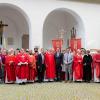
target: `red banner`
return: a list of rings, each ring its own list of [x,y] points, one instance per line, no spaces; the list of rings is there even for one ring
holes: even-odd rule
[[[53,41],[52,39],[52,44],[55,51],[57,48],[61,48],[59,49],[61,50],[63,44],[63,40],[61,39],[54,39]]]
[[[76,50],[81,48],[81,39],[71,39],[70,42],[70,46],[72,50]]]

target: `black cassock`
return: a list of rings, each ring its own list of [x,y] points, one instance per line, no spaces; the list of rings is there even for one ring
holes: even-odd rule
[[[92,61],[92,56],[90,55],[84,55],[83,60],[83,80],[86,81],[90,81],[92,78],[92,70],[91,66],[93,59]]]

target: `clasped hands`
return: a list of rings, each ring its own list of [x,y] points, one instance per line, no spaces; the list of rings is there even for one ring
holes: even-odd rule
[[[17,64],[20,66],[23,65],[28,65],[28,63],[26,62],[21,62]]]
[[[80,59],[78,62],[78,63],[82,63]]]
[[[14,63],[15,62],[11,61],[10,60],[9,65],[13,65]]]

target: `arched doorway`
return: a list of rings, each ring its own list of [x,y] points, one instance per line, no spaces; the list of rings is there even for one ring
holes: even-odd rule
[[[1,47],[8,48],[6,49],[12,48],[16,49],[17,48],[29,48],[29,22],[30,22],[25,12],[21,9],[15,5],[3,3],[1,3],[0,6],[0,21],[5,25],[6,23],[6,26],[3,27],[2,38],[2,39]],[[22,43],[23,45],[23,35],[26,35],[28,37],[26,42],[25,42],[27,46],[23,46]]]
[[[52,48],[52,39],[60,37],[59,36],[59,31],[61,31],[63,29],[65,33],[63,36],[64,43],[63,44],[63,48],[64,48],[68,47],[69,43],[68,44],[70,37],[71,39],[71,31],[73,27],[76,29],[76,36],[77,38],[81,38],[82,40],[82,47],[85,47],[85,33],[84,26],[82,20],[78,14],[73,11],[66,8],[60,8],[56,9],[49,13],[44,22],[43,27],[43,48],[47,49]]]

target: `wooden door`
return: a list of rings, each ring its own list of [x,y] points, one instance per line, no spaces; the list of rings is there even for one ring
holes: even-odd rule
[[[29,49],[29,35],[23,35],[22,40],[22,48],[27,49]]]

